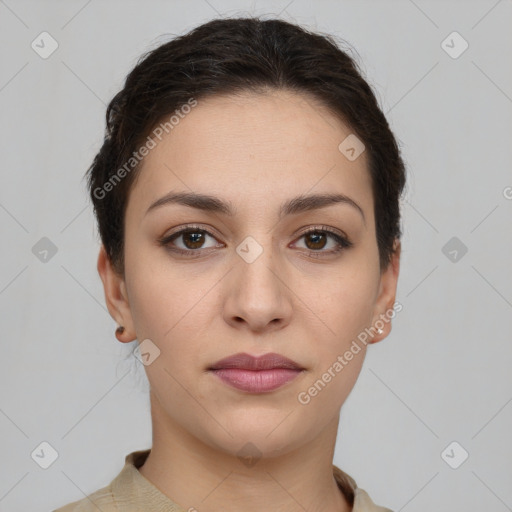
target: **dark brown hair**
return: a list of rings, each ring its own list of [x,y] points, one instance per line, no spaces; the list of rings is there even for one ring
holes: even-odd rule
[[[127,77],[123,89],[111,100],[106,113],[106,132],[103,144],[87,172],[89,189],[102,241],[115,270],[124,276],[124,219],[130,191],[140,166],[134,156],[156,125],[191,101],[217,94],[234,94],[247,91],[262,92],[281,89],[304,93],[318,101],[341,119],[365,145],[372,184],[377,239],[381,270],[387,267],[394,249],[394,240],[401,237],[399,200],[405,183],[405,167],[395,138],[369,84],[365,81],[357,64],[336,42],[332,36],[315,33],[283,20],[252,18],[214,19],[158,47],[142,56]]]

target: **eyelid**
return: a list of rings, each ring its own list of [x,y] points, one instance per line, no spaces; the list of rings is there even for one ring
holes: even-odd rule
[[[205,228],[204,226],[195,224],[191,224],[189,225],[181,226],[177,229],[167,235],[162,236],[157,240],[160,245],[166,245],[170,242],[176,237],[177,238],[187,232],[203,232],[210,236],[218,241],[219,235],[215,234],[211,228]],[[191,252],[198,252],[205,249],[198,249],[196,250],[188,250]],[[178,247],[177,251],[187,251],[179,248]],[[221,242],[218,242],[224,245],[226,245]]]
[[[328,233],[337,235],[347,240],[348,242],[349,238],[348,235],[342,230],[325,225],[315,225],[306,228],[300,232],[299,237],[312,232],[320,231],[324,231]]]
[[[320,250],[317,251],[305,249],[310,254],[316,254],[318,258],[324,255],[333,255],[349,248],[353,246],[353,241],[352,243],[344,231],[324,225],[315,225],[302,229],[295,239],[298,240],[306,235],[313,232],[324,232],[331,236],[337,244],[337,248],[326,251]],[[217,240],[218,236],[211,231],[209,227],[207,228],[201,225],[194,224],[181,226],[175,231],[158,239],[158,243],[163,246],[167,246],[175,237],[177,238],[187,232],[192,232],[197,231],[205,233]],[[185,255],[195,253],[199,255],[203,252],[209,251],[214,249],[214,247],[191,249],[171,248],[168,250]],[[225,246],[222,242],[218,242],[222,245]]]
[[[350,248],[354,245],[346,233],[338,229],[323,225],[316,225],[318,226],[309,227],[300,233],[297,239],[298,240],[310,233],[321,232],[326,234],[335,240],[337,248],[325,251],[321,250],[317,251],[306,249],[310,255],[315,255],[315,257],[322,257],[322,255],[329,256],[335,255]]]

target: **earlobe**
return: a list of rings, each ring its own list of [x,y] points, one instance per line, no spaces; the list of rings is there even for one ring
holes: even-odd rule
[[[379,293],[375,306],[375,311],[372,323],[372,327],[375,332],[370,343],[375,343],[382,340],[388,336],[391,331],[391,320],[395,314],[394,309],[399,272],[400,263],[401,247],[400,241],[396,239],[394,244],[390,262],[381,275]]]
[[[136,337],[133,324],[124,278],[115,271],[102,243],[97,262],[97,269],[103,284],[106,305],[111,316],[120,326],[123,326],[123,332],[116,331],[116,336],[120,342],[128,342],[134,340]]]

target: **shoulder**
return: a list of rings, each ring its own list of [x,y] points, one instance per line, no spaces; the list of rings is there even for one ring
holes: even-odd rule
[[[119,474],[107,485],[78,500],[52,511],[53,512],[126,512],[133,510],[144,510],[149,500],[157,500],[161,493],[140,474],[137,468],[141,466],[150,453],[149,449],[132,452],[125,456],[125,463]]]
[[[340,489],[344,495],[347,501],[352,507],[352,512],[393,512],[392,510],[375,504],[366,491],[359,487],[354,479],[335,465],[333,465],[333,473],[336,481]]]
[[[366,491],[358,487],[354,491],[354,501],[353,512],[394,512],[390,509],[375,504],[370,497]]]
[[[60,508],[56,509],[51,512],[98,512],[99,509],[103,512],[118,512],[118,509],[115,503],[112,491],[111,484],[96,491],[82,499],[68,504]]]

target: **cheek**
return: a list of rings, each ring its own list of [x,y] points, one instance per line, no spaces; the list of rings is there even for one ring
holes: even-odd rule
[[[133,298],[130,302],[133,320],[139,343],[148,338],[158,349],[158,356],[144,368],[152,390],[166,408],[168,414],[183,407],[190,407],[189,399],[181,386],[189,387],[187,376],[191,368],[197,367],[199,348],[197,344],[202,337],[197,322],[198,318],[203,318],[205,305],[201,300],[205,292],[194,287],[187,287],[178,277],[154,268],[150,272],[147,268],[132,267],[131,279],[129,292]]]
[[[133,247],[127,245],[126,256],[126,270],[128,291],[130,299],[130,307],[139,340],[143,336],[163,341],[168,337],[172,337],[173,332],[181,327],[182,321],[197,313],[195,308],[208,292],[209,285],[206,279],[194,279],[189,270],[184,270],[178,265],[174,265],[163,249],[156,249],[148,246],[147,241],[145,246],[135,252]]]
[[[130,271],[129,291],[131,311],[138,340],[150,339],[160,350],[160,358],[156,367],[163,366],[182,376],[187,368],[197,367],[201,358],[201,347],[211,336],[211,313],[217,310],[212,302],[216,296],[210,292],[216,280],[203,278],[193,279],[182,271],[178,271],[170,265],[160,266],[158,262],[152,265],[138,263],[131,266]],[[146,367],[149,376],[153,370],[152,365]],[[140,261],[149,261],[141,257]]]
[[[316,309],[312,306],[321,322],[315,318],[314,322],[318,325],[318,332],[314,335],[315,343],[315,363],[311,377],[301,390],[306,393],[305,400],[311,399],[313,409],[325,407],[331,408],[341,406],[352,389],[357,379],[364,361],[367,344],[358,337],[371,325],[379,277],[372,268],[363,266],[357,268],[353,267],[351,272],[340,273],[324,283],[323,292],[310,296],[310,300],[316,304]]]
[[[135,268],[131,274],[131,279],[129,287],[130,299],[130,306],[138,338],[141,341],[146,338],[152,339],[159,345],[158,340],[161,340],[164,333],[172,327],[174,317],[178,313],[177,309],[179,304],[171,290],[166,284],[167,281],[165,275],[150,272],[140,268]]]
[[[325,411],[333,411],[334,415],[346,400],[359,376],[365,357],[367,345],[357,337],[370,326],[375,298],[375,283],[369,279],[357,279],[343,279],[342,284],[331,282],[326,288],[325,293],[317,298],[320,323],[316,318],[312,321],[319,326],[313,337],[314,341],[315,363],[310,376],[301,387],[301,394],[297,397],[299,404],[305,407],[309,414],[325,414]]]
[[[299,391],[296,398],[299,409],[308,417],[316,417],[320,418],[330,414],[329,419],[334,416],[338,415],[341,408],[354,387],[361,370],[365,355],[366,348],[362,348],[359,353],[355,354],[350,361],[340,360],[345,362],[336,361],[336,358],[313,375],[309,381],[305,382]]]
[[[371,323],[379,282],[373,269],[358,269],[354,268],[350,271],[344,271],[330,277],[322,282],[321,290],[315,293],[308,292],[304,289],[301,295],[316,314],[325,328],[323,337],[332,340],[332,345],[337,346],[356,335]]]

